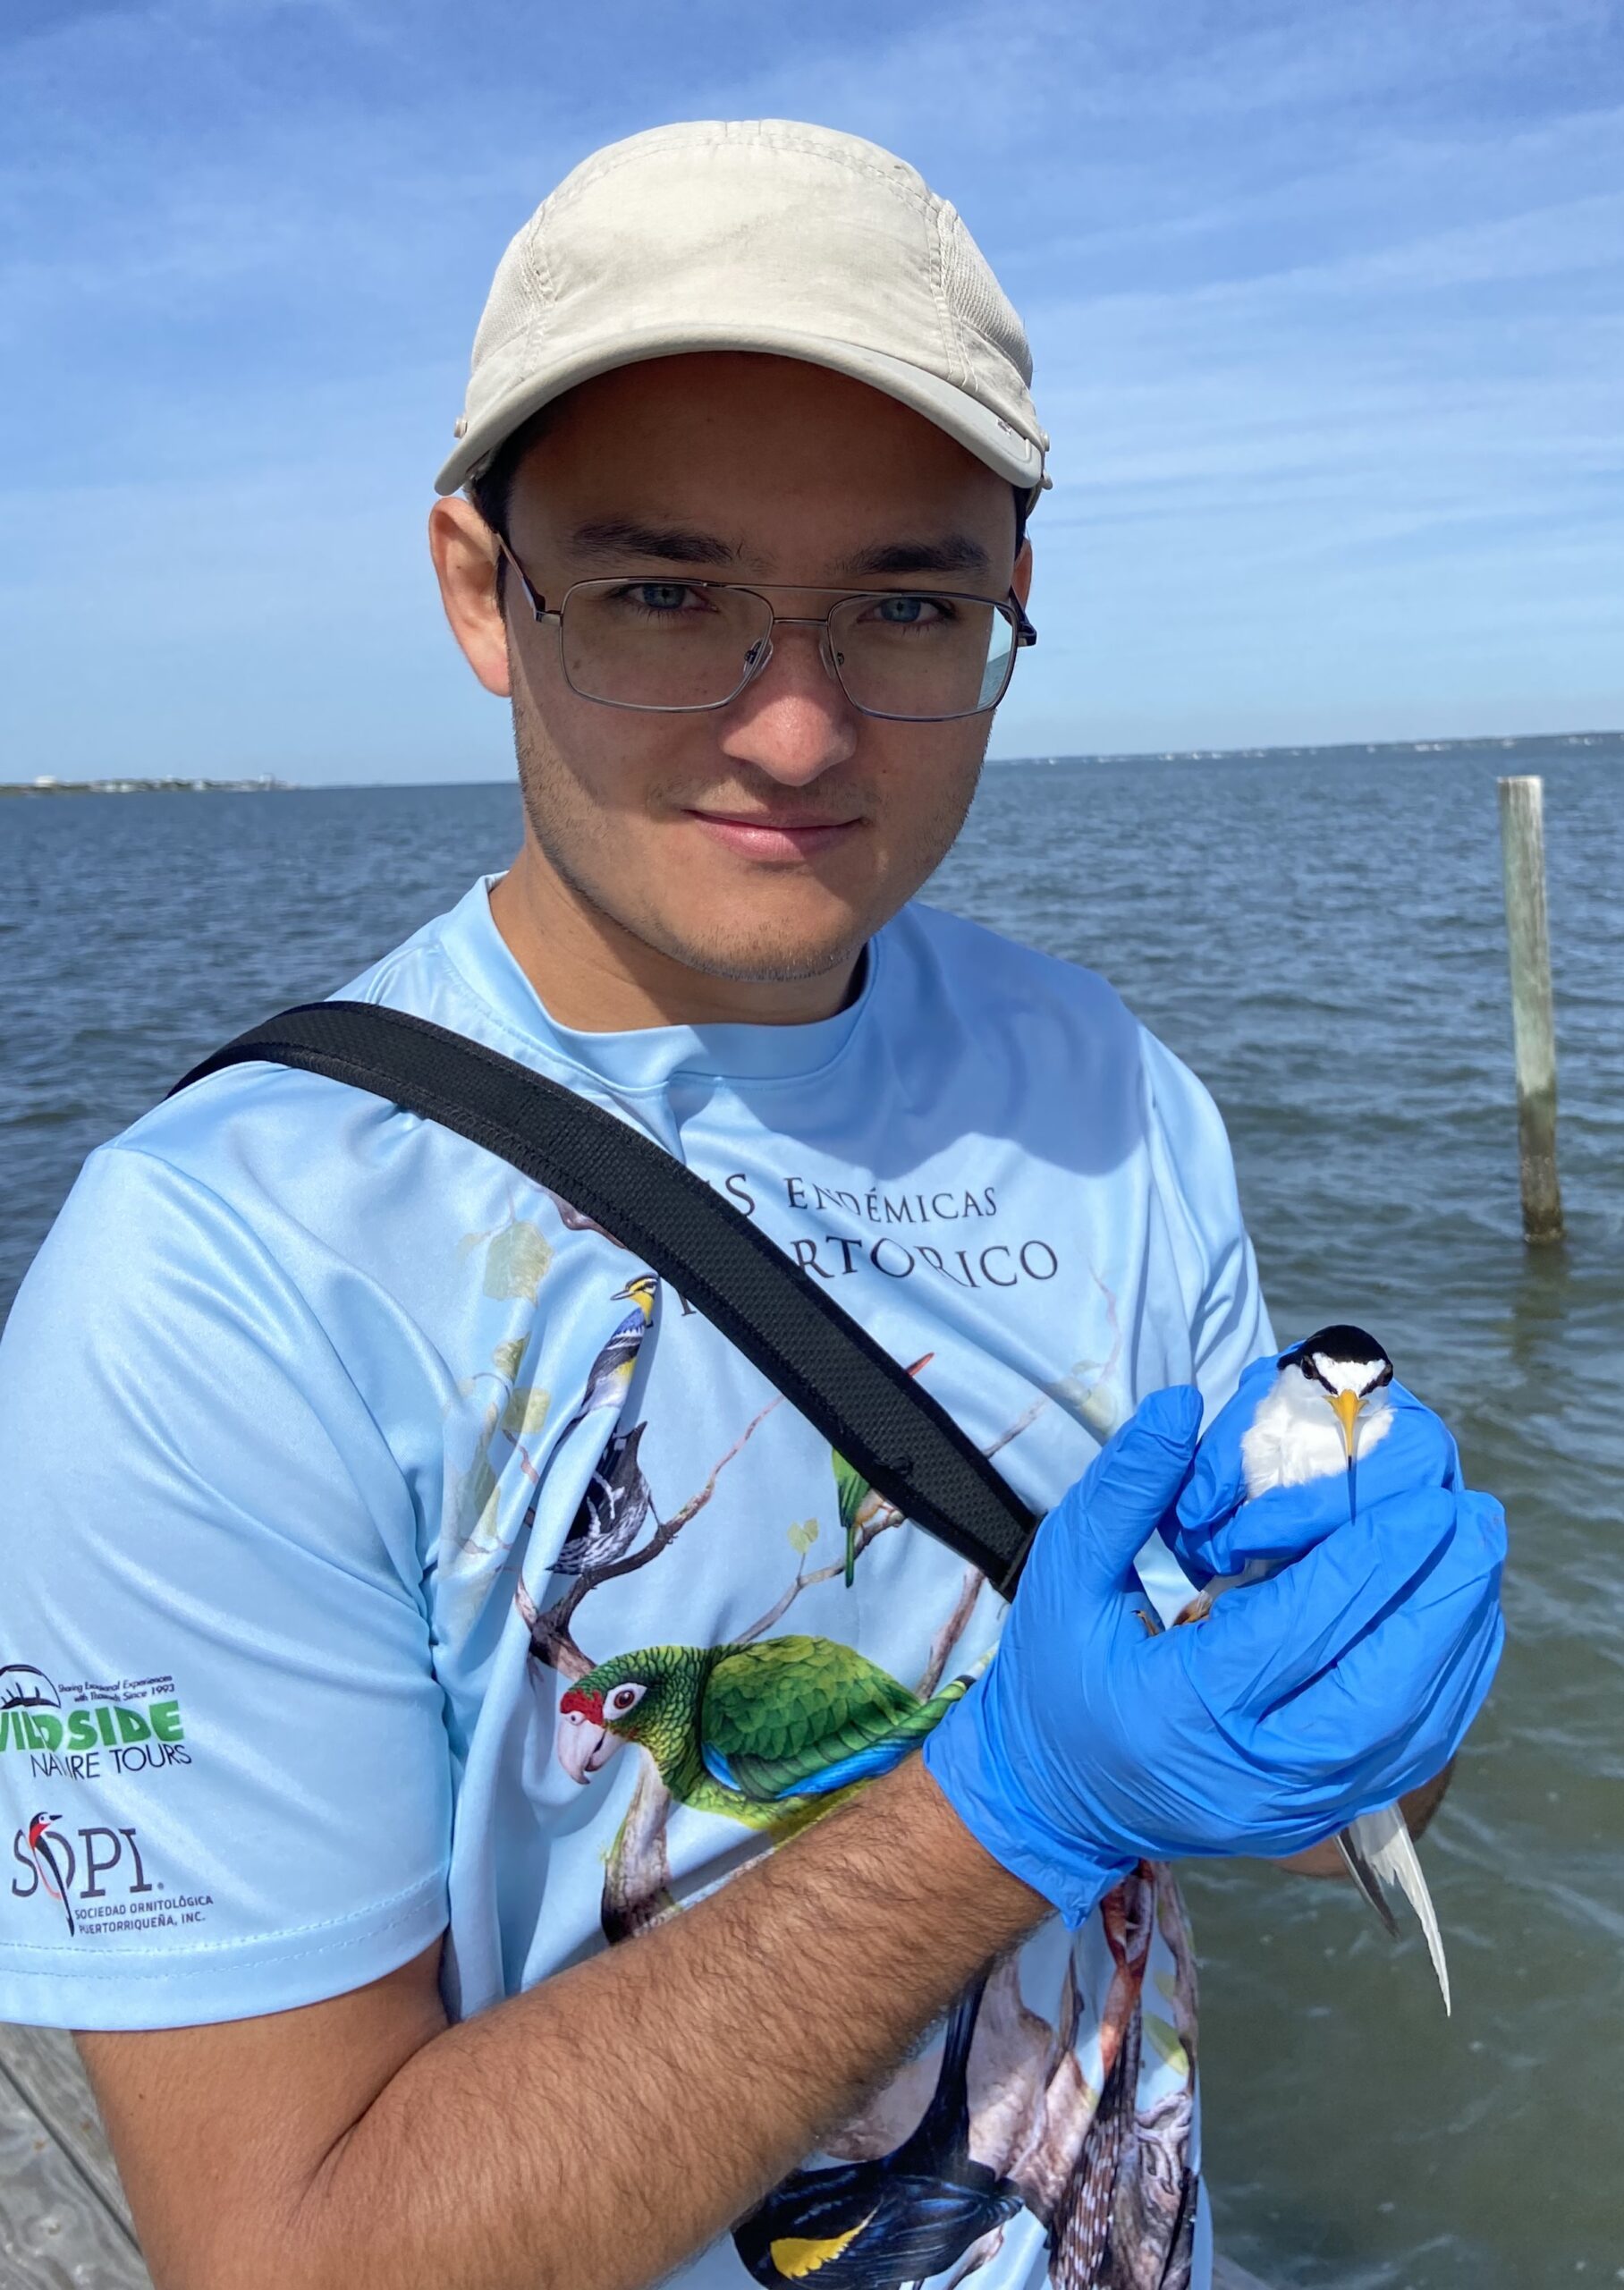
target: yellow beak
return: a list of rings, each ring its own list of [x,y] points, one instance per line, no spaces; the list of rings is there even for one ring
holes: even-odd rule
[[[1350,1466],[1355,1459],[1355,1429],[1363,1402],[1360,1395],[1350,1389],[1330,1395],[1330,1403],[1341,1425],[1347,1458]]]

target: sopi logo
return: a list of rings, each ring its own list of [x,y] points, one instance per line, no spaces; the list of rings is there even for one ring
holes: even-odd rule
[[[60,1914],[70,1939],[90,1942],[203,1923],[214,1904],[207,1891],[174,1891],[161,1876],[153,1875],[137,1828],[96,1824],[64,1827],[61,1814],[41,1808],[13,1833],[11,1895],[21,1902],[32,1901]]]
[[[114,1895],[128,1900],[156,1893],[160,1888],[148,1880],[134,1829],[89,1825],[72,1832],[80,1839],[77,1848],[57,1813],[38,1811],[14,1834],[13,1856],[23,1874],[12,1879],[13,1896],[24,1900],[41,1893],[60,1908],[71,1938],[78,1933],[74,1904],[106,1901]],[[111,1887],[106,1880],[116,1874],[122,1882]]]

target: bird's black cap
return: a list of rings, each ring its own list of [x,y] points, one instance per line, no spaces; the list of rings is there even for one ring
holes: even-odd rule
[[[1391,1374],[1392,1363],[1383,1344],[1366,1331],[1351,1324],[1332,1324],[1310,1335],[1281,1357],[1281,1367],[1307,1362],[1315,1354],[1349,1363],[1363,1361],[1383,1362]]]

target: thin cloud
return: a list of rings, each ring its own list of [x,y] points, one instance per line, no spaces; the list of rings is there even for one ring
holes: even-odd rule
[[[1526,730],[1624,717],[1618,664],[1620,264],[1624,256],[1624,51],[1603,0],[1377,0],[1336,11],[1303,0],[1155,0],[1138,9],[949,5],[901,18],[834,0],[776,37],[756,0],[601,5],[565,26],[520,0],[172,0],[95,8],[61,1],[0,44],[8,132],[0,196],[21,223],[0,264],[11,454],[0,493],[11,537],[0,572],[23,665],[6,679],[7,744],[40,770],[139,767],[283,768],[294,776],[495,775],[508,767],[503,717],[458,677],[421,557],[421,510],[461,396],[468,344],[495,255],[544,189],[595,145],[666,117],[775,114],[824,118],[901,150],[960,207],[1029,320],[1057,483],[1035,521],[1041,630],[998,725],[998,751],[1373,736],[1480,725],[1501,706]]]

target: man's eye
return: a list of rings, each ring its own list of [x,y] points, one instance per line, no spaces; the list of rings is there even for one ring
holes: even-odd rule
[[[897,627],[918,627],[939,623],[950,616],[949,608],[939,599],[926,596],[898,594],[884,598],[866,612],[863,617],[884,625]]]
[[[615,592],[615,601],[656,615],[673,614],[692,608],[699,600],[696,591],[687,583],[650,581],[629,584]]]

